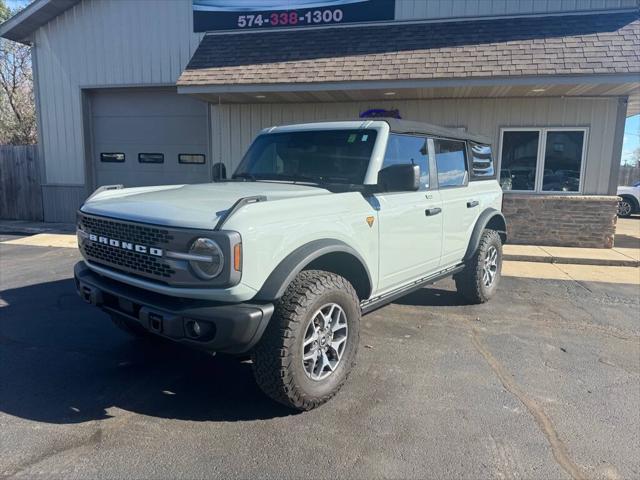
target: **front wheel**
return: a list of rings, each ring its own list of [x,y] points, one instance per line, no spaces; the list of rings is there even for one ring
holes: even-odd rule
[[[252,355],[254,375],[258,384],[267,395],[284,405],[301,410],[310,410],[326,402],[336,394],[345,382],[355,361],[359,337],[360,309],[358,297],[352,285],[340,275],[318,270],[308,270],[300,273],[293,281],[277,304],[274,314],[260,342],[256,347]]]
[[[494,295],[501,276],[502,260],[502,242],[498,233],[494,230],[485,229],[482,234],[478,247],[475,253],[466,263],[464,270],[455,276],[455,281],[458,292],[468,301],[475,304],[485,303]]]
[[[618,204],[617,214],[620,218],[621,217],[625,218],[630,217],[633,211],[633,205],[632,205],[630,200],[626,198],[622,197]]]

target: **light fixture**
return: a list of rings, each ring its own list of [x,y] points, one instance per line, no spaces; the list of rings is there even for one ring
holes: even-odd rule
[[[390,91],[388,92],[384,92],[384,95],[387,96],[392,96],[396,95],[396,92]]]
[[[546,91],[546,89],[544,88],[536,88],[531,90],[532,93],[541,93]]]
[[[258,94],[260,95],[255,95],[255,98],[260,99],[265,99],[266,97],[266,95]]]

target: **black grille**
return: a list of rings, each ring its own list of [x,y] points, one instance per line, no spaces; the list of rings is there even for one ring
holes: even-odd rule
[[[173,239],[168,230],[146,226],[120,222],[92,217],[80,216],[80,225],[85,232],[103,236],[114,239],[125,240],[129,242],[144,245],[158,247],[168,243]]]
[[[88,260],[131,273],[164,281],[168,281],[176,272],[163,258],[88,240],[81,243],[81,251]],[[92,217],[80,214],[78,220],[79,227],[86,233],[111,239],[149,247],[163,248],[175,238],[165,229],[102,218]]]
[[[161,261],[163,260],[151,256],[116,248],[93,242],[87,242],[84,246],[84,253],[92,260],[102,263],[119,266],[129,271],[133,271],[140,274],[166,278],[170,278],[175,271]]]

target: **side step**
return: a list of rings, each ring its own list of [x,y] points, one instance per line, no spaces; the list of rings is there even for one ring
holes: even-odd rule
[[[465,265],[463,263],[455,266],[451,267],[432,275],[425,277],[380,296],[362,301],[360,305],[363,314],[366,314],[383,306],[392,302],[397,299],[426,286],[453,275],[463,270]]]

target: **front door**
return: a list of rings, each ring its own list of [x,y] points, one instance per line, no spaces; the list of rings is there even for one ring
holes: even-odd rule
[[[386,153],[382,168],[395,164],[419,164],[421,176],[419,190],[412,192],[393,192],[377,194],[380,243],[379,281],[378,288],[383,293],[436,271],[440,264],[442,241],[443,216],[439,192],[432,188],[430,175],[428,150],[425,138],[419,136],[390,134]]]

